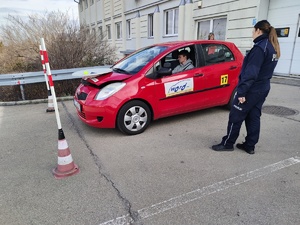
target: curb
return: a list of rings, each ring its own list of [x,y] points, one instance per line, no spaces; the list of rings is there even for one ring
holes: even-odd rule
[[[281,84],[293,86],[300,86],[300,77],[298,76],[286,76],[274,75],[271,80],[271,83]]]
[[[48,98],[46,99],[40,99],[30,100],[18,101],[4,102],[0,102],[0,106],[9,106],[20,105],[33,104],[46,103],[48,102]],[[73,100],[73,96],[68,96],[64,97],[57,97],[57,101],[62,101]]]

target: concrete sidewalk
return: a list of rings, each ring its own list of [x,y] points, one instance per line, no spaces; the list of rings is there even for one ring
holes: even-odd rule
[[[225,134],[228,115],[228,111],[220,107],[154,121],[144,133],[134,136],[126,136],[113,129],[98,129],[86,126],[77,117],[72,101],[62,101],[58,103],[63,129],[75,163],[79,165],[80,174],[56,181],[51,172],[57,165],[58,135],[55,113],[46,113],[47,103],[6,106],[0,106],[0,141],[1,145],[0,156],[0,224],[14,225],[35,224],[52,225],[91,224],[95,225],[108,224],[129,224],[134,220],[134,224],[156,225],[167,224],[177,225],[208,224],[230,225],[235,224],[282,224],[289,225],[300,224],[300,167],[299,148],[300,120],[299,87],[274,82],[265,106],[274,106],[275,113],[263,113],[262,118],[261,138],[254,155],[249,155],[237,149],[232,152],[215,152],[210,149],[211,145],[219,142],[221,137]],[[276,115],[276,108],[290,109],[296,113],[289,115]],[[238,141],[242,142],[246,133],[243,127]]]

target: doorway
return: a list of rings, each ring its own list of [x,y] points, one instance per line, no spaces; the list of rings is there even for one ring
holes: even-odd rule
[[[292,55],[292,59],[291,63],[290,74],[295,75],[300,75],[300,14],[298,18],[298,19],[296,35],[295,36],[294,47]]]

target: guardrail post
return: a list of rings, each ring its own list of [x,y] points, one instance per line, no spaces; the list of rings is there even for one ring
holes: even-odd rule
[[[20,84],[20,88],[21,92],[22,100],[26,100],[25,97],[24,89],[22,84]]]

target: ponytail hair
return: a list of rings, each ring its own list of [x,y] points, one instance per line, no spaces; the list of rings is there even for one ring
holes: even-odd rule
[[[270,26],[269,40],[272,44],[277,54],[277,59],[281,58],[280,57],[280,48],[277,35],[276,31],[274,27]]]
[[[258,22],[257,22],[254,27],[256,31],[257,29],[261,30],[264,33],[268,34],[269,38],[269,40],[273,46],[277,54],[277,59],[279,59],[280,55],[280,48],[276,31],[274,27],[270,25],[270,23],[266,20],[262,20]]]

